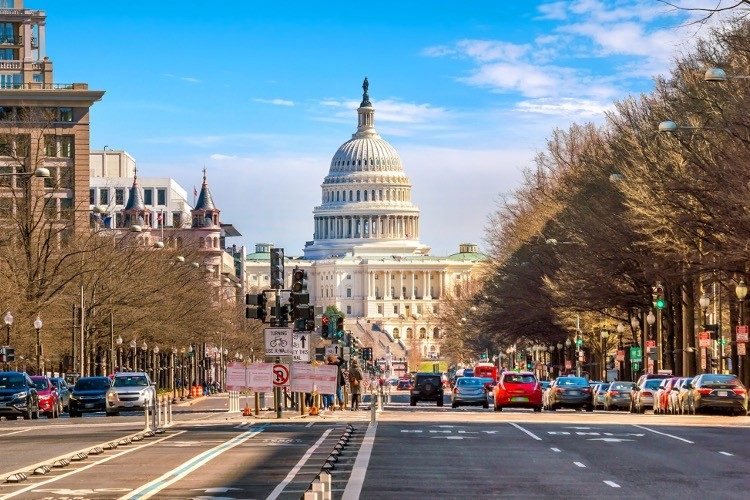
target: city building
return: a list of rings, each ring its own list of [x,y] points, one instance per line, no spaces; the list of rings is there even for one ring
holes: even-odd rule
[[[438,319],[441,299],[453,292],[457,285],[472,279],[472,273],[485,257],[473,243],[460,244],[457,253],[446,256],[431,256],[428,246],[420,242],[419,208],[412,202],[411,187],[396,149],[379,136],[375,128],[375,110],[368,96],[369,83],[365,78],[363,98],[359,108],[357,131],[333,155],[328,174],[323,181],[321,204],[313,209],[314,231],[313,240],[307,243],[302,257],[288,257],[285,265],[288,279],[294,266],[307,270],[311,303],[320,307],[335,306],[347,315],[345,326],[374,348],[375,357],[397,356],[403,358],[406,349],[417,349],[423,359],[438,359],[443,336]],[[270,243],[256,244],[256,252],[248,255],[246,284],[249,290],[269,288]]]
[[[89,203],[90,208],[98,207],[104,215],[106,226],[122,227],[122,211],[128,202],[130,190],[137,168],[136,160],[125,151],[117,150],[97,150],[90,153],[90,180]],[[173,179],[166,177],[139,177],[139,183],[143,197],[143,202],[154,214],[151,221],[151,228],[167,227],[189,227],[191,218],[191,207],[186,190]]]
[[[13,213],[20,198],[14,195],[24,182],[31,182],[32,198],[50,194],[51,201],[45,205],[45,215],[78,231],[88,228],[89,155],[89,110],[93,103],[101,99],[104,91],[89,90],[87,83],[60,83],[54,81],[52,62],[46,54],[46,14],[42,11],[24,8],[24,0],[3,0],[3,7],[0,11],[0,174],[32,172],[39,168],[46,168],[51,175],[47,178],[34,177],[30,179],[20,175],[0,177],[0,212]],[[31,198],[25,198],[27,203],[31,203]]]

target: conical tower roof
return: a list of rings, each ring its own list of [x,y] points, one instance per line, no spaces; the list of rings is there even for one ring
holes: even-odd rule
[[[197,200],[194,210],[217,210],[213,200],[207,181],[206,169],[204,167],[203,174],[203,181],[200,193]]]
[[[133,185],[130,187],[128,201],[123,211],[145,210],[145,203],[144,203],[142,191],[138,183],[137,172],[137,168],[134,174],[134,178]]]

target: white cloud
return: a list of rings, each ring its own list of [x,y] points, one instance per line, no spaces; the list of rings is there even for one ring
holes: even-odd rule
[[[200,83],[201,81],[200,79],[190,76],[180,76],[168,73],[166,73],[161,75],[167,78],[174,79],[175,79],[183,81],[190,83]]]
[[[537,10],[538,10],[540,14],[536,19],[549,20],[564,20],[567,16],[567,6],[569,2],[563,1],[559,1],[540,5]]]
[[[428,47],[422,50],[421,54],[428,57],[442,57],[456,54],[457,52],[455,49],[444,45],[440,45],[438,46],[434,46]]]
[[[604,113],[613,109],[612,103],[604,103],[592,100],[571,98],[561,98],[557,99],[543,98],[537,99],[520,101],[516,105],[516,110],[525,113],[534,113],[548,115],[583,117],[590,117],[604,114]]]
[[[220,161],[235,160],[238,158],[237,155],[228,155],[217,153],[210,155],[210,160]]]
[[[531,46],[526,44],[521,45],[512,43],[495,40],[486,40],[466,39],[460,41],[456,44],[459,51],[467,56],[480,62],[501,61],[514,61],[519,59],[531,50]]]
[[[270,99],[256,98],[252,100],[259,103],[280,106],[291,107],[295,105],[294,101],[285,99],[278,98]]]

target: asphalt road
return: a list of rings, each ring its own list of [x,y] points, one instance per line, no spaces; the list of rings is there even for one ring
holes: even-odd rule
[[[438,408],[433,403],[410,407],[400,394],[378,417],[377,425],[369,424],[370,411],[326,413],[320,417],[301,418],[290,411],[282,420],[248,418],[226,413],[227,398],[213,397],[175,411],[175,423],[166,432],[104,452],[19,483],[0,483],[0,498],[216,498],[300,498],[350,423],[355,429],[333,472],[333,498],[423,498],[534,497],[543,498],[592,497],[645,498],[737,498],[750,487],[746,471],[750,462],[750,417],[632,415],[624,412],[592,413],[569,411],[534,413],[523,409],[497,413],[479,408]],[[135,415],[111,418],[97,417],[69,420],[0,423],[0,477],[16,469],[136,432],[143,417]]]

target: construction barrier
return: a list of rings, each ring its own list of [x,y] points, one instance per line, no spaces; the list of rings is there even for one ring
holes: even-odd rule
[[[229,401],[228,412],[237,412],[241,411],[240,406],[240,395],[239,391],[229,391]]]

